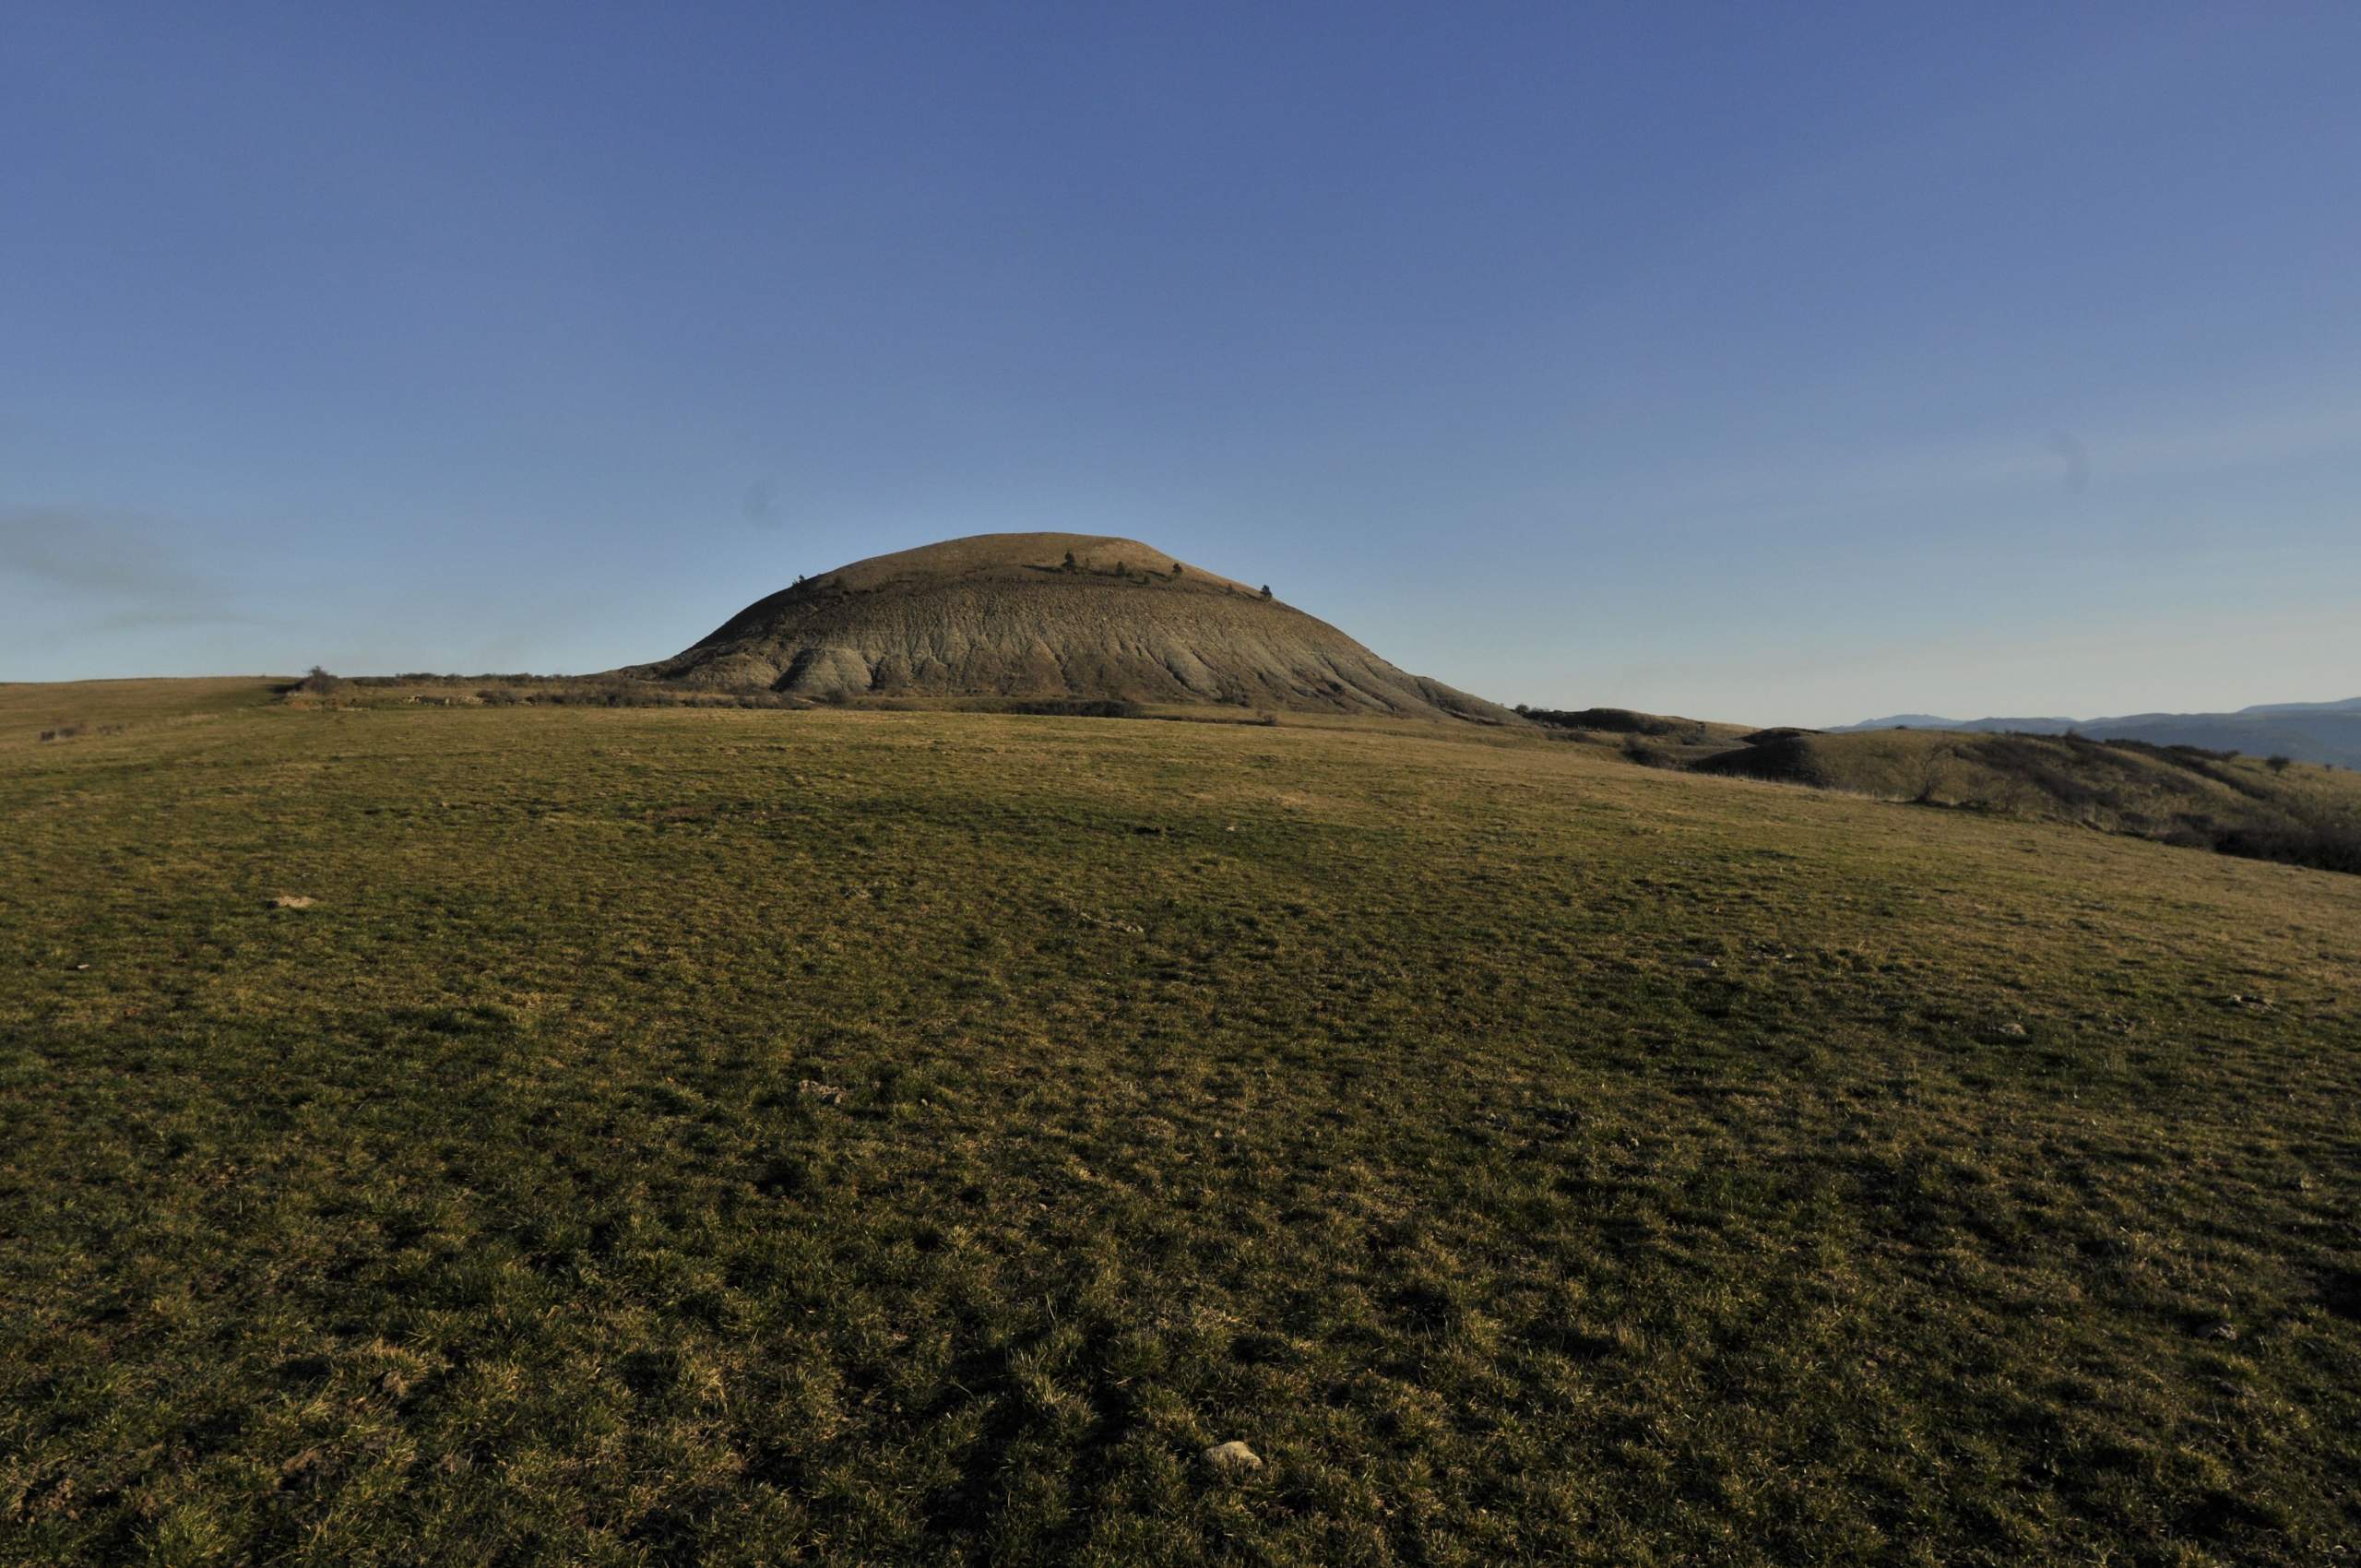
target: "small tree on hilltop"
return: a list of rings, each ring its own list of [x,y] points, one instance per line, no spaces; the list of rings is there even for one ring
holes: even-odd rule
[[[1180,562],[1176,561],[1171,565],[1169,576],[1176,579],[1183,576],[1183,567]]]
[[[2292,759],[2285,754],[2273,754],[2267,758],[2265,766],[2274,773],[2282,773],[2290,766]]]

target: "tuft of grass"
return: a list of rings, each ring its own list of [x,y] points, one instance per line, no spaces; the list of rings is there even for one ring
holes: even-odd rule
[[[0,752],[0,942],[15,957],[0,1007],[0,1561],[76,1562],[2322,1562],[2361,1526],[2361,1314],[2354,1259],[2361,881],[2022,821],[1628,766],[1596,748],[1363,721],[1259,728],[981,713],[264,707]],[[1236,1440],[1265,1462],[1232,1472],[1203,1455]]]

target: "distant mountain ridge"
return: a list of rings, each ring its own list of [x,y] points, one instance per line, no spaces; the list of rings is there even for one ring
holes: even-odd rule
[[[2188,745],[2261,755],[2284,755],[2309,762],[2361,767],[2361,696],[2339,701],[2255,705],[2231,713],[2149,713],[2084,719],[2053,717],[2000,717],[1962,720],[1924,714],[1896,715],[1829,730],[1830,734],[1898,729],[2056,735],[2072,732],[2096,739],[2133,739],[2161,745]]]

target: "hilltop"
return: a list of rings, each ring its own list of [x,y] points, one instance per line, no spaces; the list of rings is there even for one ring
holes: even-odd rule
[[[2058,735],[2072,732],[2096,739],[2129,739],[2166,746],[2193,746],[2261,755],[2279,754],[2315,763],[2361,766],[2361,697],[2341,701],[2256,705],[2232,712],[2153,712],[2082,719],[2057,717],[2002,717],[1961,720],[1926,714],[1901,714],[1836,728],[1830,733],[1849,733],[1898,729]]]
[[[1205,704],[1516,724],[1515,717],[1498,706],[1393,665],[1339,630],[1253,588],[1126,538],[1048,532],[973,536],[867,559],[804,580],[754,602],[679,655],[616,673],[711,690],[767,691],[819,702],[874,696],[1016,697]]]

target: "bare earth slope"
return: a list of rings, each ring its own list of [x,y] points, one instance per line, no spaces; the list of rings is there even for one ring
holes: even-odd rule
[[[715,689],[766,689],[813,699],[877,695],[1067,697],[1169,703],[1228,703],[1305,711],[1360,712],[1520,723],[1507,709],[1394,666],[1335,628],[1236,581],[1204,571],[1135,540],[1101,536],[1031,533],[977,536],[872,558],[805,581],[754,603],[683,653],[623,673]]]

